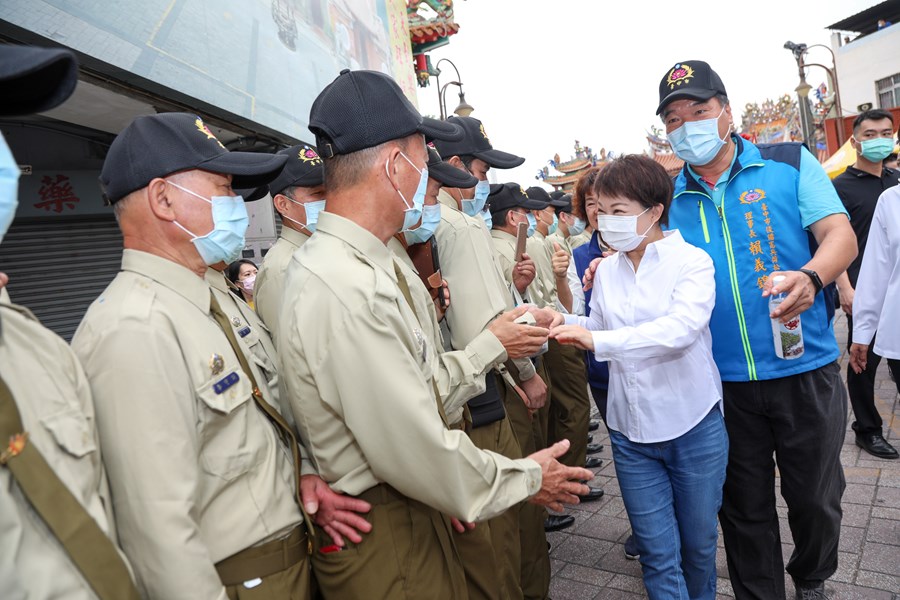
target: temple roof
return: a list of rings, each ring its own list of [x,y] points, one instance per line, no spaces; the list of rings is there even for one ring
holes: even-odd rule
[[[587,158],[576,158],[556,165],[555,169],[563,173],[572,173],[580,171],[586,168],[590,168],[592,165],[592,161]]]
[[[658,153],[653,155],[653,159],[658,163],[662,165],[670,175],[674,175],[683,168],[684,162],[673,153]]]
[[[459,25],[454,22],[429,22],[421,24],[410,24],[410,33],[411,41],[415,44],[422,44],[435,41],[438,39],[448,37],[455,34],[459,31]]]

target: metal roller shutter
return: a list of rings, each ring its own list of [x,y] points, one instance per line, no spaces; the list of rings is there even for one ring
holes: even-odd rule
[[[6,272],[10,278],[8,289],[13,302],[27,307],[40,319],[43,324],[69,342],[88,307],[120,270],[122,251],[122,237],[114,217],[110,215],[54,221],[40,220],[23,220],[14,223],[0,245],[0,271]]]

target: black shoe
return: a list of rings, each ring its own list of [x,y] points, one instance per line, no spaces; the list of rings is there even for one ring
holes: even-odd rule
[[[591,420],[589,423],[589,431],[595,431],[599,428],[600,424],[600,420]]]
[[[586,457],[585,468],[592,469],[601,467],[603,463],[601,459],[596,457]]]
[[[586,502],[598,500],[604,496],[604,490],[601,488],[588,486],[590,491],[587,494],[579,496],[581,502]]]
[[[897,459],[899,455],[896,449],[887,442],[881,434],[864,434],[856,436],[856,445],[863,449],[868,453],[876,457],[884,459]]]
[[[595,454],[600,452],[604,449],[604,445],[597,443],[598,444],[592,443],[587,444],[586,453],[589,454]]]
[[[545,532],[559,531],[572,526],[575,520],[574,516],[570,515],[554,515],[550,514],[545,520],[544,525]]]
[[[824,582],[823,582],[813,587],[806,587],[802,588],[798,586],[796,588],[796,600],[828,600],[829,596],[826,594],[825,589]]]
[[[630,534],[624,543],[624,552],[626,559],[633,560],[637,560],[640,555],[633,534]]]

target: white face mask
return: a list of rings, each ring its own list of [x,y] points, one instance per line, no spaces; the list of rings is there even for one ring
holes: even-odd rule
[[[646,238],[646,234],[653,226],[652,222],[642,234],[637,233],[637,224],[638,218],[649,210],[648,208],[638,215],[597,215],[597,221],[598,229],[606,243],[615,250],[625,252],[633,250]]]

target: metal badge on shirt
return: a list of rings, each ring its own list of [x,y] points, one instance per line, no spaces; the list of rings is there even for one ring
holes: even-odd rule
[[[428,348],[426,340],[422,330],[418,328],[414,328],[413,331],[417,346],[418,352],[423,363],[427,363],[428,352]]]

